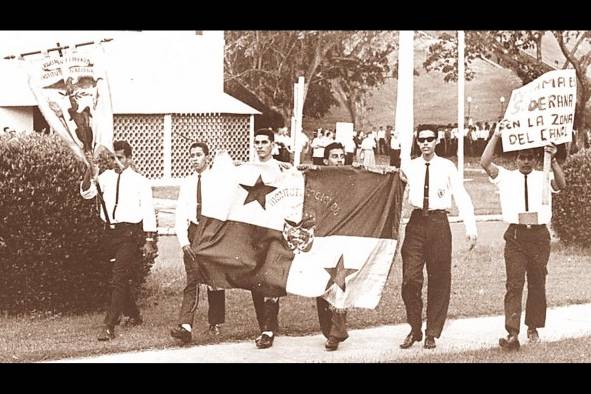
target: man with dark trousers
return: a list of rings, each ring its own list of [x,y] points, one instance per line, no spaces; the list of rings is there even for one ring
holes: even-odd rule
[[[423,339],[422,326],[422,317],[423,303],[421,298],[423,281],[423,268],[426,264],[428,278],[427,315],[424,348],[431,349],[436,347],[435,338],[439,338],[445,322],[450,298],[452,239],[447,215],[451,207],[452,194],[464,221],[470,250],[476,245],[477,233],[473,206],[469,196],[460,180],[456,167],[450,160],[437,156],[434,152],[437,141],[437,134],[432,130],[420,130],[417,136],[417,143],[422,155],[410,161],[403,161],[401,171],[401,180],[408,183],[408,200],[414,209],[405,230],[405,236],[401,250],[403,265],[402,297],[406,308],[407,321],[411,327],[411,331],[400,346],[403,349],[410,348],[414,343]]]
[[[115,170],[110,169],[97,176],[98,168],[94,163],[90,151],[86,155],[89,165],[81,185],[80,193],[83,198],[92,200],[100,192],[104,204],[100,212],[101,219],[105,222],[105,250],[113,263],[111,284],[112,290],[110,305],[97,339],[101,341],[107,341],[115,338],[115,328],[124,312],[130,316],[129,325],[137,325],[142,323],[140,312],[131,293],[130,282],[133,272],[133,266],[142,263],[141,246],[144,239],[143,254],[148,258],[154,258],[157,251],[154,238],[157,228],[151,187],[147,179],[130,168],[132,160],[132,147],[125,141],[114,141],[113,146],[117,158],[122,167],[117,166]]]
[[[549,182],[548,189],[556,193],[567,186],[562,169],[554,156],[558,150],[554,144],[545,145],[544,150],[551,155],[551,175],[548,181],[544,179],[543,172],[535,169],[538,162],[535,149],[518,150],[516,158],[517,170],[508,170],[492,162],[496,144],[502,132],[502,127],[497,127],[494,132],[483,153],[480,163],[499,190],[503,219],[509,225],[504,235],[505,243],[504,253],[506,269],[506,292],[504,300],[505,320],[505,328],[508,333],[507,338],[499,338],[499,345],[505,350],[517,350],[521,347],[518,338],[520,327],[522,307],[522,295],[526,277],[528,288],[525,323],[528,327],[527,338],[531,344],[540,341],[537,329],[545,326],[546,310],[546,294],[545,283],[550,252],[550,236],[547,226],[552,218],[551,193],[548,194],[548,204],[542,204],[544,184]]]
[[[261,333],[255,340],[256,348],[263,349],[268,348],[273,345],[275,334],[278,329],[279,297],[266,297],[255,291],[251,291],[257,319]],[[292,165],[278,161],[272,158],[272,150],[274,142],[274,135],[273,131],[266,129],[260,129],[255,132],[254,139],[254,145],[259,163],[263,163],[268,166],[279,172]]]
[[[322,297],[316,297],[317,309],[319,321],[322,333],[327,339],[325,346],[326,351],[333,351],[338,349],[339,343],[344,341],[349,337],[346,325],[346,311],[330,310],[330,304]],[[324,156],[324,164],[328,166],[343,166],[345,162],[345,150],[342,144],[337,142],[333,142],[325,147]]]
[[[178,240],[183,252],[183,260],[186,272],[186,285],[183,291],[183,297],[178,325],[170,330],[170,335],[186,344],[192,340],[192,329],[195,311],[198,305],[199,293],[199,266],[196,254],[192,248],[200,219],[202,207],[203,190],[207,188],[208,183],[212,181],[208,167],[209,149],[207,144],[203,142],[195,142],[189,148],[189,159],[195,173],[185,178],[182,182],[180,187],[176,210],[176,220],[175,227]],[[225,320],[225,291],[221,289],[214,289],[208,286],[208,310],[209,334],[219,335],[221,326]]]

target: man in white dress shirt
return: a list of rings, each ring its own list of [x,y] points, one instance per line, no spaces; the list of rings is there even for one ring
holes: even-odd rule
[[[115,338],[115,328],[124,312],[130,316],[130,325],[142,324],[140,313],[131,293],[130,282],[133,272],[133,265],[140,264],[142,259],[138,239],[145,239],[143,254],[150,259],[156,256],[156,247],[154,236],[157,231],[155,209],[154,211],[151,186],[147,179],[129,167],[132,160],[132,147],[125,141],[115,141],[113,145],[116,156],[123,167],[105,171],[97,177],[98,169],[88,153],[89,165],[81,185],[80,193],[83,198],[91,199],[101,192],[99,197],[104,201],[100,214],[102,220],[106,222],[105,227],[106,231],[104,248],[113,264],[111,285],[112,289],[110,304],[98,337],[98,341],[106,341]]]
[[[197,257],[192,247],[201,216],[203,189],[213,182],[208,168],[209,146],[203,142],[195,142],[189,148],[190,154],[189,159],[195,173],[185,178],[181,184],[177,204],[175,229],[178,240],[183,252],[183,260],[186,272],[186,285],[183,291],[183,297],[178,325],[170,330],[170,335],[186,344],[191,342],[193,321],[199,298],[199,267]],[[208,313],[209,333],[213,335],[219,335],[221,326],[225,320],[225,290],[208,287],[208,300],[209,308]]]
[[[551,221],[552,212],[551,203],[551,194],[548,195],[548,205],[542,204],[542,197],[545,180],[542,171],[534,170],[538,162],[535,149],[519,150],[516,157],[517,170],[508,170],[492,162],[496,144],[501,134],[502,127],[497,127],[483,153],[480,163],[499,190],[503,219],[509,225],[504,235],[505,243],[504,253],[506,269],[506,292],[504,300],[505,318],[505,328],[508,333],[507,338],[499,338],[499,345],[506,350],[518,350],[520,346],[518,338],[522,308],[522,296],[526,275],[528,284],[525,323],[528,327],[527,334],[529,342],[534,343],[540,341],[537,329],[545,326],[546,308],[546,297],[545,282],[550,251],[550,236],[547,226]],[[552,156],[551,163],[550,190],[555,194],[567,186],[562,169],[554,157],[557,151],[556,145],[550,144],[543,149]]]
[[[255,340],[256,348],[263,349],[270,348],[273,344],[276,332],[278,328],[279,297],[270,297],[264,296],[253,289],[252,296],[257,319],[261,333]],[[273,168],[280,172],[292,166],[288,163],[280,162],[272,158],[272,147],[274,143],[274,133],[266,129],[260,129],[255,132],[254,137],[254,146],[256,151],[258,162]]]
[[[456,167],[450,160],[437,156],[434,152],[437,141],[437,134],[431,130],[418,131],[417,142],[422,155],[410,161],[402,163],[401,178],[409,186],[408,199],[414,209],[405,230],[405,236],[401,251],[403,267],[402,297],[406,307],[407,321],[411,327],[411,331],[400,346],[404,349],[410,348],[414,343],[423,339],[422,326],[422,316],[423,304],[422,300],[423,270],[425,263],[428,277],[427,318],[424,347],[431,350],[436,347],[435,338],[439,338],[445,322],[450,298],[452,239],[447,215],[451,207],[451,197],[453,196],[464,222],[471,250],[476,243],[477,232],[473,206],[470,198],[459,178]]]

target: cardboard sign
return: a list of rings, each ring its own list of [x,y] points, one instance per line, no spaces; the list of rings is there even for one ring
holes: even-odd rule
[[[513,91],[503,119],[508,121],[505,125],[501,124],[503,151],[507,152],[544,146],[551,142],[560,144],[571,141],[575,113],[577,80],[574,68],[548,72],[526,85]]]
[[[346,142],[353,140],[354,127],[353,123],[341,122],[336,122],[336,133],[335,140],[341,143],[345,146]]]

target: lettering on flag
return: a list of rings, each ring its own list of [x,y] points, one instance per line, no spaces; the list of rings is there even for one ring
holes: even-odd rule
[[[233,169],[214,164],[212,171],[224,169],[224,173],[216,174],[215,179],[221,180],[211,188],[212,197],[228,190],[233,190],[225,213],[220,211],[215,198],[204,198],[203,219],[192,245],[198,256],[203,282],[215,287],[252,289],[266,296],[281,296],[288,293],[310,297],[322,296],[337,308],[375,308],[379,301],[393,261],[397,243],[403,186],[397,173],[379,174],[348,167],[328,167],[302,172],[295,170],[279,171],[277,164],[249,163]]]
[[[528,84],[513,91],[504,117],[507,122],[498,125],[502,128],[502,137],[503,151],[507,152],[544,146],[551,142],[555,144],[560,144],[571,141],[576,103],[576,95],[577,81],[575,69],[553,70],[544,74]]]

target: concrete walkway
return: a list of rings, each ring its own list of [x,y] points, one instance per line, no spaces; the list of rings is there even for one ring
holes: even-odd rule
[[[273,348],[261,350],[256,348],[253,340],[240,342],[172,349],[114,354],[95,357],[60,360],[53,362],[80,363],[343,363],[352,362],[363,363],[393,361],[404,362],[405,358],[422,354],[453,353],[482,349],[494,348],[498,347],[498,338],[504,335],[504,316],[485,317],[448,320],[441,337],[437,342],[437,348],[433,350],[424,350],[421,343],[416,343],[411,349],[403,350],[398,347],[409,331],[407,324],[350,330],[350,337],[334,352],[324,351],[325,338],[321,335],[297,337],[277,336]],[[552,342],[564,339],[591,336],[591,303],[548,309],[546,327],[539,330],[542,342]],[[520,337],[523,346],[528,346],[524,327]]]

